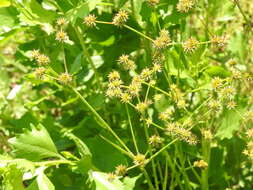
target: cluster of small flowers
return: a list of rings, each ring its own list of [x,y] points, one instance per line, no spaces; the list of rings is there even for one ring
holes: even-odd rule
[[[36,60],[38,64],[43,65],[47,65],[48,63],[49,65],[50,59],[49,57],[45,55],[40,53],[39,50],[33,50],[31,54],[31,57]]]
[[[127,21],[129,16],[128,15],[127,11],[123,10],[120,10],[114,17],[112,23],[116,26],[122,27]]]
[[[227,41],[227,37],[225,36],[219,36],[215,35],[217,36],[212,36],[211,41],[211,42],[216,45],[220,48],[226,47],[225,46]]]
[[[145,155],[141,154],[138,154],[134,156],[133,161],[135,165],[137,165],[142,168],[146,165],[147,161]]]
[[[174,84],[173,84],[169,87],[171,88],[171,92],[172,98],[176,103],[178,108],[186,108],[187,104],[186,103],[186,99],[185,101],[184,95],[180,89]]]
[[[84,19],[83,23],[87,25],[88,27],[92,27],[96,26],[96,16],[92,14],[89,15],[84,18]]]
[[[162,138],[158,135],[152,135],[149,139],[149,143],[152,147],[156,148],[160,147],[164,140],[163,138]]]
[[[160,113],[158,117],[159,117],[159,119],[163,120],[161,121],[166,121],[170,120],[172,115],[173,115],[173,111],[174,112],[172,108],[167,108],[165,111]]]
[[[152,80],[151,80],[154,73],[162,71],[161,70],[161,65],[156,63],[155,63],[151,69],[149,68],[144,68],[139,75],[136,75],[132,77],[132,79],[131,83],[127,86],[122,86],[123,82],[120,78],[120,76],[119,72],[115,71],[111,72],[108,77],[109,79],[108,89],[106,93],[108,97],[116,97],[120,98],[123,103],[129,103],[132,99],[133,97],[137,97],[142,89],[142,83],[145,82],[149,82],[149,85],[154,85],[156,81]],[[130,60],[128,55],[122,55],[118,60],[118,61],[125,69],[129,69],[131,70],[135,68],[136,67],[134,63],[134,61]],[[144,112],[152,102],[153,101],[147,100],[149,101],[140,102],[140,103],[136,105],[136,109],[140,112]]]
[[[129,55],[126,55],[124,54],[120,56],[118,60],[118,63],[126,70],[134,70],[136,67],[135,63],[133,63],[135,62],[129,59]]]
[[[120,78],[120,76],[119,72],[115,71],[111,71],[113,72],[109,73],[108,77],[109,81],[108,88],[107,93],[106,91],[107,96],[112,97],[120,97],[122,94],[121,86],[123,82],[122,81]],[[124,97],[124,101],[127,102],[131,100],[131,96],[129,95],[128,97],[125,93],[123,96]]]
[[[195,51],[198,47],[199,43],[199,41],[192,37],[191,37],[183,43],[183,48],[186,53],[191,53]]]
[[[253,111],[251,110],[247,111],[244,115],[244,120],[247,122],[252,122],[253,120]]]
[[[61,73],[58,77],[58,81],[62,83],[63,84],[70,84],[72,81],[73,80],[72,75],[66,72],[65,73]]]
[[[197,0],[179,0],[178,4],[177,5],[177,10],[180,12],[187,12],[195,5],[196,1]]]
[[[203,160],[197,160],[199,161],[195,161],[193,165],[195,166],[193,167],[198,167],[199,168],[204,169],[208,167],[208,163]]]
[[[170,33],[166,30],[164,29],[160,31],[160,33],[159,37],[158,37],[154,40],[154,44],[156,48],[161,49],[167,48],[170,44],[171,40],[169,34]]]
[[[147,100],[143,102],[139,102],[136,106],[136,110],[141,113],[144,113],[152,103],[152,101],[151,100]]]
[[[173,122],[171,122],[167,124],[165,134],[170,136],[175,137],[182,141],[184,141],[190,144],[191,145],[196,145],[197,143],[197,137],[188,129],[181,127],[179,123]]]
[[[201,133],[205,140],[211,141],[213,139],[213,135],[211,131],[209,130],[201,130]]]
[[[222,106],[222,102],[221,102],[222,100],[228,109],[233,109],[236,107],[236,103],[234,100],[234,98],[236,94],[236,89],[227,83],[223,83],[228,80],[222,79],[218,78],[220,77],[216,77],[211,80],[212,89],[218,94],[219,100],[212,100],[209,102],[209,106],[212,110],[217,112],[221,111]]]
[[[68,22],[67,21],[65,18],[60,18],[57,20],[57,24],[60,28],[59,30],[56,34],[56,40],[60,42],[67,42],[65,41],[69,40],[69,38],[66,32],[63,31],[63,27],[66,25],[67,25]]]
[[[121,164],[117,166],[114,172],[111,172],[107,174],[107,180],[111,182],[113,182],[116,178],[121,177],[126,175],[127,171],[127,167],[124,165]]]
[[[243,151],[243,155],[244,154],[250,158],[251,159],[253,159],[253,141],[249,141],[247,144],[247,148]]]

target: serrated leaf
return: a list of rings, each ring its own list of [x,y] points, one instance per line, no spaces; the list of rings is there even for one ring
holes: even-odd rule
[[[16,156],[21,158],[25,158],[29,160],[33,160],[35,161],[40,160],[44,158],[55,157],[60,157],[54,144],[50,136],[45,128],[40,124],[36,127],[38,128],[32,127],[32,131],[26,131],[22,134],[16,137],[9,139],[9,143],[13,146]]]
[[[241,116],[236,112],[232,110],[228,110],[230,111],[226,111],[221,122],[221,124],[217,132],[216,136],[220,138],[221,139],[225,139],[225,138],[229,139],[233,137],[234,132],[239,130],[240,128],[240,124]],[[242,108],[237,110],[241,113],[242,113],[246,110]]]

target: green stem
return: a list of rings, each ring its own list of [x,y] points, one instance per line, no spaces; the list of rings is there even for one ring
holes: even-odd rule
[[[250,23],[250,22],[242,9],[240,4],[238,0],[234,0],[235,5],[237,6],[245,21],[248,26]]]
[[[126,109],[127,113],[127,115],[129,123],[131,133],[134,145],[137,153],[139,153],[138,147],[136,141],[134,133],[132,124],[130,116],[129,111],[127,104],[125,104]]]
[[[163,188],[161,189],[166,190],[167,188],[168,174],[168,161],[166,158],[165,165],[165,171],[164,175]]]
[[[131,153],[130,155],[129,152],[126,151],[120,147],[116,144],[112,142],[108,139],[101,135],[98,136],[100,137],[108,143],[110,144],[120,151],[124,154],[125,154],[131,158],[133,158]]]
[[[65,72],[68,73],[68,70],[66,60],[65,51],[64,46],[62,43],[63,55],[63,59]]]
[[[159,184],[158,180],[157,173],[154,161],[154,159],[151,160],[152,169],[155,181],[155,184],[156,190],[159,190]],[[144,129],[144,130],[147,142],[149,141],[149,136],[147,127],[145,124]],[[152,148],[148,142],[148,150],[151,157],[152,157],[153,153],[152,152]]]
[[[150,188],[150,190],[155,190],[155,189],[149,176],[146,170],[145,169],[141,169],[143,170],[143,173],[147,181]]]
[[[128,25],[124,25],[124,27],[134,32],[147,39],[153,42],[154,42],[154,40],[146,35],[129,26]]]
[[[126,150],[131,154],[132,154],[132,153],[125,144],[119,137],[111,128],[107,122],[105,121],[104,120],[96,111],[86,100],[77,90],[72,87],[70,87],[73,91],[81,100],[89,109],[98,120],[99,121],[98,124],[102,127],[108,130],[118,141],[125,149]]]
[[[49,160],[51,161],[36,162],[34,162],[34,165],[37,166],[51,166],[55,165],[64,164],[74,165],[75,163],[71,161],[67,160]]]
[[[202,141],[202,148],[203,160],[207,163],[209,164],[210,156],[210,145],[209,141],[208,141],[203,138]],[[209,190],[208,175],[208,166],[206,169],[202,169],[201,176],[201,190]]]

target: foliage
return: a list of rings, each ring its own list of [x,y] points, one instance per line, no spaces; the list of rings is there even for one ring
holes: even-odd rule
[[[149,190],[237,189],[252,190],[253,129],[252,84],[253,5],[249,0],[68,0],[0,0],[0,7],[0,189],[6,190]]]

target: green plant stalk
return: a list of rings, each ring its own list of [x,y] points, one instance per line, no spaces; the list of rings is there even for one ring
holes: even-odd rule
[[[98,136],[100,137],[108,143],[115,147],[117,149],[124,154],[125,154],[131,158],[133,158],[133,155],[123,149],[116,144],[112,142],[108,139],[101,135]]]
[[[51,160],[49,161],[35,162],[33,162],[35,166],[52,166],[56,165],[63,164],[75,165],[75,163],[71,161],[67,160]]]
[[[168,173],[168,161],[166,158],[165,167],[164,177],[162,189],[165,190],[167,189]]]
[[[144,175],[151,190],[155,190],[155,189],[149,176],[145,168],[142,169]]]
[[[72,90],[81,100],[89,109],[93,114],[99,121],[98,124],[100,124],[100,126],[108,130],[118,141],[125,149],[126,150],[131,154],[133,155],[132,153],[125,144],[119,137],[111,128],[108,123],[103,120],[103,119],[96,111],[86,100],[77,90],[72,87],[70,87]]]
[[[209,166],[210,154],[210,149],[211,151],[210,143],[206,140],[203,138],[202,139],[202,149],[203,159]],[[201,175],[201,189],[204,190],[209,190],[208,173],[208,166],[207,168],[202,170]]]
[[[135,7],[134,4],[134,0],[130,0],[131,6],[133,17],[136,21]]]
[[[125,104],[126,109],[127,113],[128,120],[129,124],[132,137],[135,148],[137,153],[139,153],[139,152],[136,140],[134,133],[132,124],[130,116],[129,111],[127,104]]]
[[[155,86],[151,85],[150,84],[146,82],[141,82],[144,84],[151,87],[156,90],[160,92],[169,97],[171,97],[171,95],[165,91]]]
[[[185,159],[181,148],[181,144],[177,144],[179,143],[175,144],[176,154],[177,155],[179,159],[180,164],[181,165],[177,164],[180,169],[185,181],[185,183],[187,186],[186,190],[187,189],[190,189],[188,190],[192,189],[191,185],[190,184],[188,176],[186,172],[185,165],[184,167],[185,163]]]
[[[68,73],[68,70],[66,60],[65,51],[63,43],[62,43],[63,57],[64,68],[66,73]]]
[[[155,181],[155,186],[156,190],[159,190],[159,184],[158,180],[157,173],[154,161],[154,159],[151,160],[152,169]],[[148,132],[147,127],[148,126],[144,125],[144,130],[147,142],[149,141],[149,136]],[[151,157],[152,157],[153,153],[152,152],[152,148],[148,142],[148,151]]]
[[[240,4],[238,0],[233,0],[235,4],[238,8],[244,19],[248,26],[249,24],[250,26],[250,21],[247,17],[242,9]]]
[[[151,41],[152,42],[154,42],[154,40],[146,35],[131,27],[127,25],[124,25],[124,27],[134,32],[147,39]]]
[[[86,57],[88,61],[91,66],[95,76],[96,80],[96,82],[99,88],[102,90],[102,86],[100,81],[99,79],[99,75],[95,66],[92,60],[88,50],[85,45],[82,37],[80,32],[78,28],[74,27],[73,27],[81,45],[83,52],[83,53]]]

